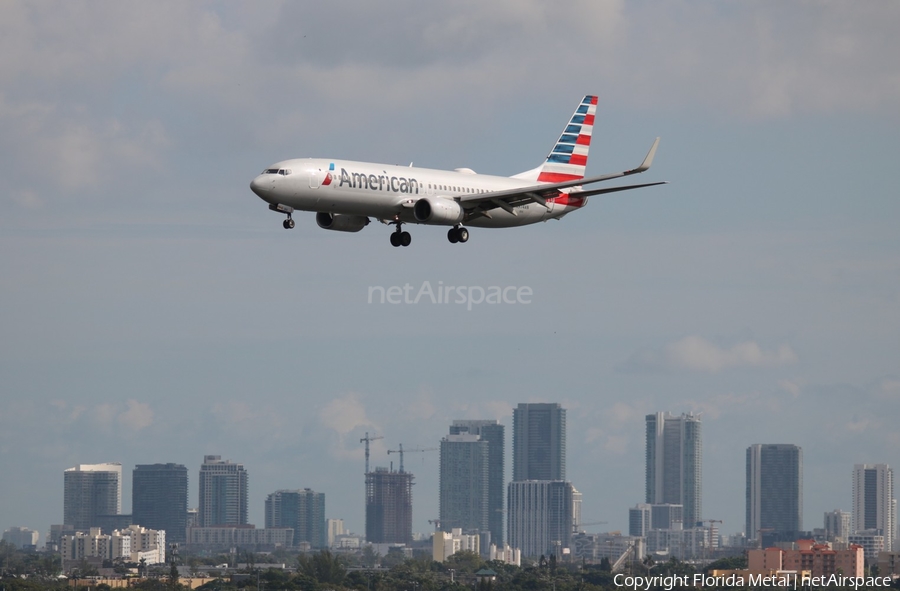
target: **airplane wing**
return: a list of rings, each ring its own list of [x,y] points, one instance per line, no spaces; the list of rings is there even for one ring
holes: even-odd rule
[[[475,213],[480,213],[488,216],[487,211],[498,207],[514,214],[514,207],[530,203],[537,203],[546,207],[546,199],[556,197],[562,189],[591,184],[644,172],[650,168],[659,143],[659,138],[656,138],[648,153],[639,167],[622,172],[602,175],[555,183],[546,183],[513,189],[480,194],[468,194],[459,196],[459,203],[468,211]],[[576,192],[571,194],[579,196],[589,196],[656,185],[664,182],[650,183]]]

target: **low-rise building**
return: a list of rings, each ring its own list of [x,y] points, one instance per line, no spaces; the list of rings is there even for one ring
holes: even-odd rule
[[[521,552],[518,548],[513,548],[506,544],[499,548],[495,545],[491,543],[489,553],[489,560],[498,560],[505,563],[517,566],[521,566]]]
[[[830,544],[818,544],[811,540],[798,540],[796,543],[797,549],[783,549],[777,548],[753,549],[748,552],[748,571],[809,571],[813,577],[841,574],[851,577],[864,577],[864,554],[862,546],[852,545],[847,550],[833,550]]]
[[[851,545],[858,545],[863,547],[865,558],[871,562],[877,561],[878,554],[886,550],[886,541],[885,537],[880,530],[862,530],[849,535],[848,540]]]
[[[251,525],[242,526],[190,527],[187,531],[187,545],[200,546],[209,549],[253,546],[258,548],[265,547],[289,547],[293,545],[294,530],[290,528],[268,528],[258,529]]]
[[[465,550],[479,554],[479,534],[463,534],[461,528],[453,528],[451,532],[435,531],[432,540],[433,560],[439,562],[444,562],[451,556],[457,552]]]
[[[627,552],[633,552],[633,559],[640,561],[645,557],[645,538],[634,536],[625,536],[618,533],[588,533],[580,532],[572,536],[574,558],[591,563],[599,563],[604,558],[608,558],[612,564]]]
[[[133,525],[123,530],[115,530],[110,534],[102,534],[101,528],[90,528],[88,532],[77,532],[71,535],[63,535],[60,542],[60,551],[63,561],[64,568],[83,561],[101,563],[106,560],[122,559],[131,562],[139,562],[143,559],[146,564],[160,564],[165,562],[165,532],[161,530],[151,530]]]
[[[880,552],[878,555],[878,572],[879,576],[885,576],[900,575],[900,551],[892,551],[888,552]]]

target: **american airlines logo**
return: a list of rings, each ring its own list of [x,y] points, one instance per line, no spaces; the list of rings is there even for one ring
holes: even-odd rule
[[[354,189],[370,189],[376,191],[385,191],[409,194],[418,194],[420,185],[418,181],[414,178],[410,178],[386,175],[388,174],[380,175],[349,172],[345,169],[341,168],[340,180],[339,187],[343,187],[345,184]]]

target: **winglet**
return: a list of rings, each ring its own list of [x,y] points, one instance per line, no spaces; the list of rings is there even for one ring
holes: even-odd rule
[[[648,153],[642,163],[639,167],[631,171],[633,173],[640,173],[645,171],[649,169],[651,165],[655,155],[660,139],[661,138],[657,137],[654,142]]]

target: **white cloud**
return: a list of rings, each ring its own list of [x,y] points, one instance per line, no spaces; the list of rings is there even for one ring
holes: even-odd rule
[[[670,370],[682,370],[714,373],[727,369],[745,367],[773,367],[793,364],[798,361],[798,356],[789,345],[783,344],[772,350],[765,350],[757,343],[753,341],[740,342],[728,347],[721,347],[699,336],[694,335],[683,338],[660,349],[638,351],[628,360],[619,366],[620,371],[631,372]]]
[[[153,424],[154,418],[154,413],[149,404],[143,403],[132,399],[127,401],[127,406],[126,410],[120,413],[117,418],[118,422],[129,430],[139,431],[148,427]]]

